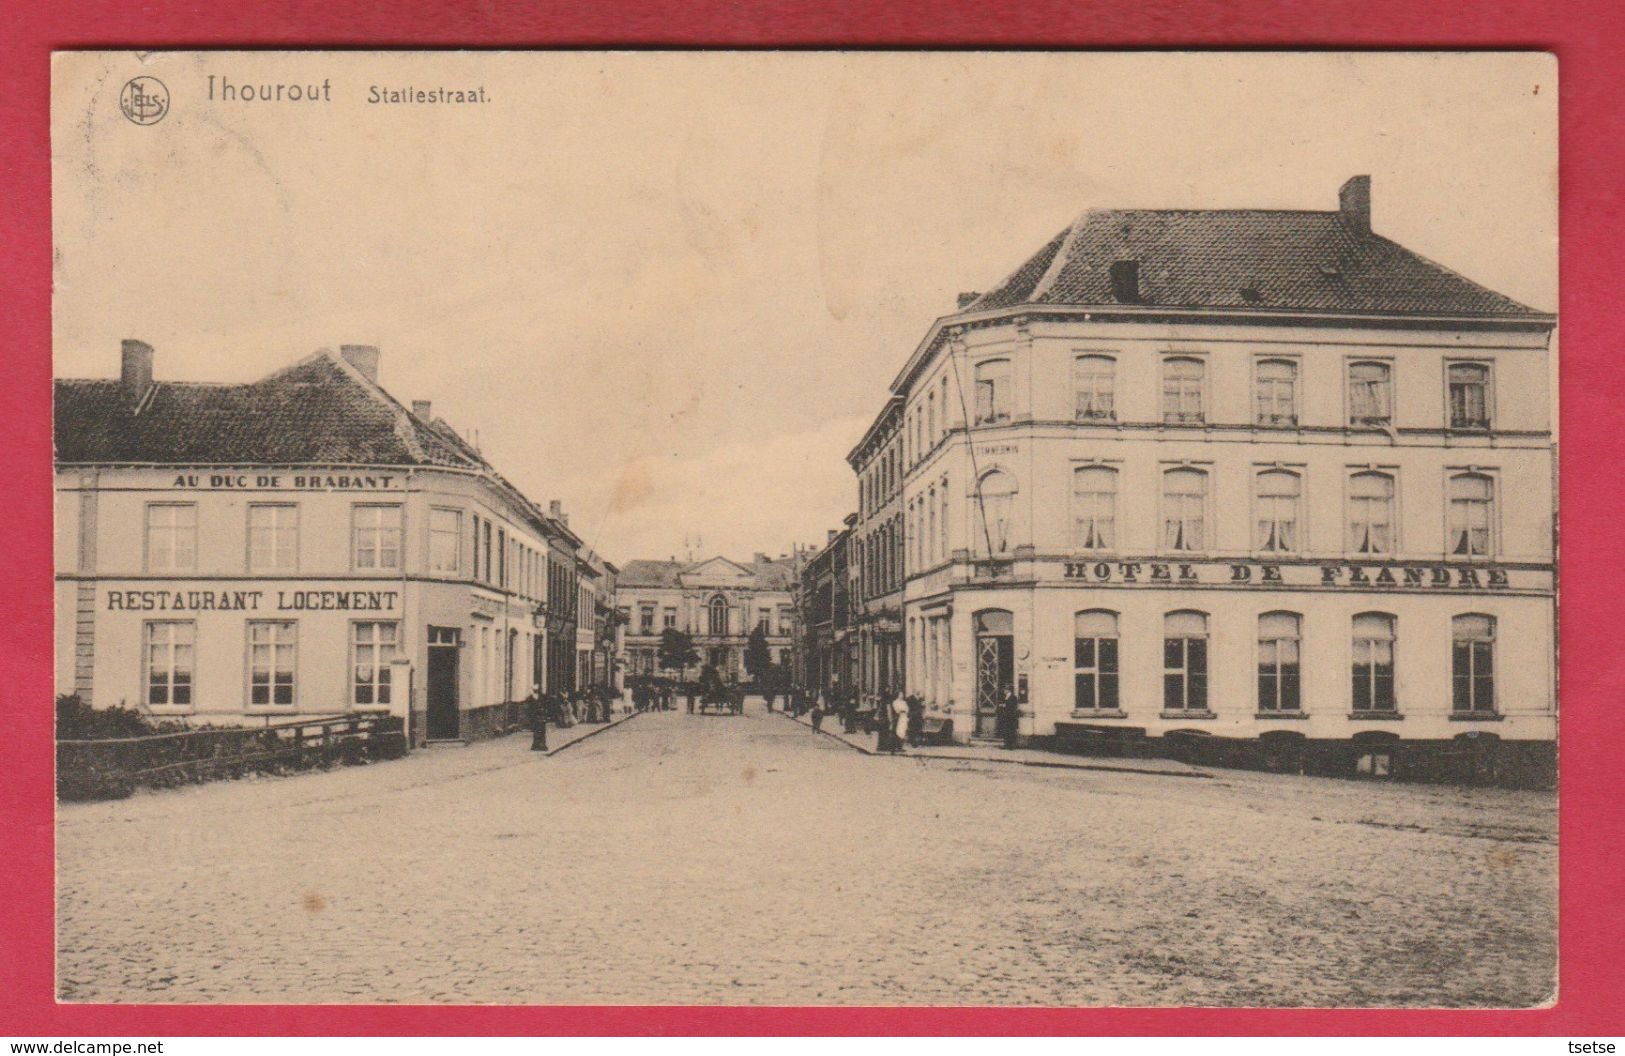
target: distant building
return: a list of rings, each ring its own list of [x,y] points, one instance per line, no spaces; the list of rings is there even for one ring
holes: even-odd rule
[[[991,292],[963,297],[956,312],[934,323],[898,373],[874,426],[852,454],[861,500],[857,536],[871,640],[880,640],[892,595],[891,510],[902,511],[902,613],[907,686],[962,739],[993,736],[997,701],[1010,690],[1022,698],[1022,737],[1126,751],[1153,741],[1350,774],[1514,772],[1535,781],[1555,764],[1554,470],[1549,346],[1554,320],[1372,233],[1370,179],[1347,181],[1335,210],[1093,210],[1063,230]],[[900,465],[891,459],[893,428],[901,440]]]
[[[692,635],[701,664],[713,665],[726,680],[747,681],[743,654],[753,628],[764,627],[773,663],[788,668],[792,659],[794,586],[800,558],[795,554],[772,558],[758,552],[749,562],[736,562],[720,556],[693,562],[673,560],[633,560],[626,562],[616,579],[615,598],[619,616],[624,625],[622,647],[625,675],[679,674],[658,668],[658,653],[663,630],[672,627]],[[688,669],[688,678],[698,675],[698,666]]]
[[[556,510],[544,514],[423,402],[404,407],[378,385],[379,351],[366,345],[321,351],[249,384],[202,384],[155,381],[153,349],[140,341],[125,341],[119,379],[59,380],[55,383],[57,683],[99,707],[129,705],[155,717],[244,725],[376,709],[409,717],[413,743],[480,737],[512,725],[524,697],[573,675],[576,565],[581,545]],[[568,635],[569,650],[548,648]]]
[[[857,687],[857,640],[853,637],[851,595],[850,542],[857,515],[850,515],[842,529],[829,531],[826,546],[810,556],[801,570],[797,595],[797,682],[810,693],[842,694]]]

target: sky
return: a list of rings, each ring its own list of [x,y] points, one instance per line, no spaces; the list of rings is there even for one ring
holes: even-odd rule
[[[537,503],[561,499],[576,531],[609,560],[786,552],[794,543],[818,543],[856,506],[856,482],[844,458],[879,411],[892,379],[935,319],[953,311],[957,292],[989,289],[1088,207],[1335,209],[1337,188],[1352,174],[1372,176],[1375,231],[1541,311],[1557,310],[1556,60],[1540,54],[664,53],[209,53],[63,53],[53,63],[54,358],[58,377],[116,376],[121,338],[154,344],[158,380],[250,381],[322,347],[369,343],[382,349],[380,383],[403,403],[424,398]],[[173,102],[163,122],[141,127],[119,115],[119,88],[137,74],[162,79]],[[485,104],[371,105],[373,88],[485,88]],[[224,83],[327,85],[320,103],[222,100]]]

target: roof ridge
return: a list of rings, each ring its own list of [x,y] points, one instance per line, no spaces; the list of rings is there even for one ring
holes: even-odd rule
[[[1080,233],[1093,210],[1087,209],[1069,225],[1061,242],[1048,266],[1033,287],[1032,291],[1025,299],[1030,302],[1041,302],[1056,281],[1070,259],[1071,252],[1080,237]]]

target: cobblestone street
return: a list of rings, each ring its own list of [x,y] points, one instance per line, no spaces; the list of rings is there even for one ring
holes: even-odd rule
[[[529,752],[527,735],[417,753],[405,761],[311,775],[217,784],[59,808],[59,989],[62,1000],[102,1002],[366,1002],[1171,1005],[1535,1005],[1554,994],[1556,803],[1551,794],[1379,784],[1222,771],[1207,777],[1039,768],[1000,762],[870,757],[751,703],[743,717],[643,714],[550,758]]]

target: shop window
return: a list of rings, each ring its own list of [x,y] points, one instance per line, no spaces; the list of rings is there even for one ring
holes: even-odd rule
[[[1079,612],[1075,617],[1074,656],[1075,710],[1119,710],[1118,621],[1116,613],[1100,610]]]
[[[291,621],[253,621],[248,624],[248,704],[254,707],[277,706],[291,706],[295,704],[297,624]]]
[[[146,567],[149,572],[195,571],[197,551],[197,518],[196,505],[192,503],[149,503],[145,510]]]
[[[1073,471],[1073,547],[1084,550],[1108,550],[1115,546],[1115,520],[1117,496],[1117,472],[1113,468],[1098,466],[1084,466]]]
[[[1301,493],[1301,479],[1297,473],[1284,470],[1268,470],[1256,474],[1256,517],[1255,548],[1260,551],[1273,552],[1296,552],[1299,548],[1299,513]]]
[[[1393,405],[1392,394],[1391,366],[1382,362],[1356,362],[1349,365],[1350,424],[1360,426],[1384,426],[1392,424]]]
[[[1258,707],[1260,712],[1297,712],[1301,710],[1300,687],[1300,617],[1295,613],[1273,612],[1259,616],[1258,639]]]
[[[194,621],[152,621],[145,624],[144,633],[144,676],[146,703],[150,706],[173,707],[189,707],[193,705],[194,663],[196,625]]]
[[[1365,613],[1355,616],[1353,623],[1353,687],[1352,699],[1354,712],[1392,712],[1396,710],[1395,687],[1395,620],[1389,614]]]
[[[1080,421],[1110,421],[1115,419],[1115,360],[1109,356],[1087,355],[1076,357],[1073,362],[1073,383],[1075,398],[1075,420]]]
[[[1207,712],[1208,653],[1207,616],[1198,612],[1174,612],[1165,615],[1164,666],[1164,710],[1171,712],[1184,711]]]
[[[1394,552],[1394,517],[1393,504],[1395,489],[1393,476],[1379,472],[1360,472],[1351,476],[1349,484],[1349,552],[1366,554],[1388,554]]]
[[[1258,362],[1256,370],[1255,421],[1259,425],[1269,427],[1290,427],[1298,424],[1297,397],[1297,364],[1289,360],[1267,359]]]
[[[352,705],[357,707],[386,706],[392,704],[391,687],[391,663],[397,655],[398,641],[398,625],[393,622],[359,622],[352,625]]]
[[[1484,474],[1466,473],[1451,476],[1448,483],[1449,527],[1449,553],[1459,556],[1485,556],[1491,554],[1493,513],[1493,480]]]
[[[1453,686],[1452,709],[1459,714],[1494,714],[1496,709],[1494,667],[1495,620],[1488,615],[1468,614],[1455,617],[1452,621],[1452,680]]]
[[[1488,429],[1490,424],[1489,407],[1489,367],[1481,364],[1455,363],[1448,366],[1449,426],[1453,429]]]
[[[1168,469],[1164,474],[1163,511],[1163,548],[1172,551],[1198,551],[1205,547],[1205,511],[1207,491],[1207,474],[1200,470],[1189,468]]]

